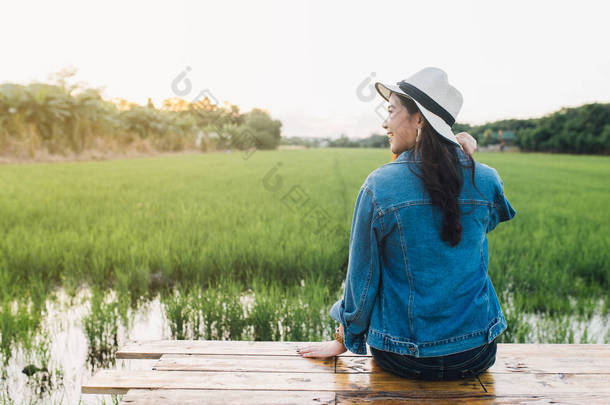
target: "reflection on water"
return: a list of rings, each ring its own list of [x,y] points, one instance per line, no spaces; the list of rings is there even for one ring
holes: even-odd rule
[[[32,365],[38,368],[45,361],[38,350],[25,351],[20,344],[14,351],[8,365],[8,381],[4,382],[3,395],[4,403],[11,403],[8,398],[17,404],[32,402],[46,404],[75,404],[79,403],[88,404],[113,404],[111,396],[80,394],[80,385],[92,376],[91,366],[87,364],[88,352],[88,343],[82,324],[83,319],[89,312],[89,303],[90,293],[86,290],[80,291],[76,297],[70,298],[60,289],[55,300],[48,300],[46,305],[47,313],[42,323],[42,333],[36,337],[35,346],[39,346],[43,341],[48,340],[47,372],[39,372],[28,378],[23,372],[24,367]],[[118,346],[130,340],[143,339],[170,339],[169,328],[163,318],[160,301],[157,297],[131,314],[134,323],[128,330],[119,323],[118,328]],[[37,375],[48,375],[53,380],[57,380],[58,374],[63,376],[61,385],[41,396],[37,395],[37,384],[33,383]],[[117,360],[116,368],[137,370],[150,369],[157,360]]]
[[[42,322],[42,332],[34,341],[33,349],[27,351],[21,346],[16,346],[7,368],[8,379],[1,384],[0,403],[87,404],[113,404],[112,396],[81,394],[80,387],[92,374],[91,352],[84,326],[91,311],[92,294],[87,290],[82,290],[74,297],[69,297],[61,289],[54,299],[46,302],[47,312]],[[523,338],[529,343],[571,340],[575,343],[607,343],[610,336],[610,316],[594,315],[588,320],[570,316],[551,318],[538,315],[524,314],[512,321],[522,323]],[[100,330],[109,331],[112,338],[116,327],[116,343],[113,338],[108,341],[119,346],[131,340],[157,340],[174,338],[170,328],[172,311],[167,312],[160,299],[157,297],[134,310],[128,312],[129,326],[125,327],[117,316],[100,316]],[[114,366],[105,365],[112,368],[132,370],[150,370],[157,360],[118,360]],[[241,300],[246,312],[252,309],[252,296],[244,296]],[[111,293],[103,299],[107,304],[116,301],[116,297]],[[251,333],[244,333],[245,338],[251,338]],[[105,325],[106,320],[115,325]],[[101,309],[107,312],[110,306]],[[280,338],[284,336],[280,327]],[[312,326],[303,324],[304,329]]]

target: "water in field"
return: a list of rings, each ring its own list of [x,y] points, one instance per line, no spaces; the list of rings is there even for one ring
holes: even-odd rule
[[[74,404],[79,403],[92,404],[113,403],[111,396],[85,395],[80,393],[81,383],[87,380],[93,372],[92,362],[88,361],[90,344],[83,329],[83,320],[90,312],[90,291],[83,290],[75,297],[70,297],[60,290],[56,295],[56,299],[47,301],[46,306],[46,315],[42,321],[40,333],[31,342],[32,346],[29,350],[20,345],[15,348],[6,368],[8,376],[3,385],[3,403],[11,403],[8,398],[17,404],[25,403]],[[163,319],[162,310],[159,299],[155,299],[131,314],[133,324],[128,330],[117,321],[118,345],[131,340],[146,339],[161,339],[169,337],[169,331]],[[145,360],[135,362],[131,360],[120,360],[116,363],[117,368],[134,369],[150,369],[155,361]],[[39,371],[28,377],[23,371],[24,367],[31,365],[41,368],[44,363],[46,371]],[[110,364],[94,364],[108,368]]]
[[[127,324],[119,317],[108,313],[111,306],[101,308],[104,313],[95,314],[91,304],[91,291],[81,290],[76,297],[67,296],[64,291],[59,291],[54,299],[46,302],[46,314],[42,320],[39,333],[31,341],[29,350],[17,344],[4,370],[6,377],[2,384],[2,402],[10,404],[9,398],[16,403],[26,403],[30,401],[37,403],[112,403],[112,396],[85,395],[80,393],[80,385],[89,378],[94,371],[102,368],[135,369],[151,369],[156,360],[113,360],[117,348],[128,341],[143,340],[210,338],[218,339],[236,337],[246,340],[312,340],[321,341],[330,338],[332,327],[329,320],[323,321],[324,311],[306,304],[300,305],[304,317],[294,317],[298,305],[287,304],[283,325],[277,315],[286,301],[273,303],[273,309],[267,296],[262,295],[256,300],[252,293],[241,295],[238,300],[241,312],[247,314],[251,321],[247,324],[238,316],[233,316],[223,302],[217,301],[218,307],[225,310],[221,315],[209,324],[209,317],[219,316],[215,308],[208,313],[195,313],[196,309],[191,307],[192,294],[174,294],[163,298],[159,296],[142,304],[135,310],[129,310]],[[86,331],[92,317],[97,317],[98,331],[115,331],[109,334],[104,332],[94,335]],[[103,304],[111,304],[117,300],[115,292],[110,292],[103,298]],[[29,377],[23,372],[24,368],[33,366],[39,370]],[[292,324],[288,317],[301,321],[301,325]],[[107,352],[112,352],[112,358],[103,355]],[[240,336],[230,336],[231,332]],[[102,342],[96,339],[103,336]]]
[[[89,300],[92,293],[82,289],[76,297],[71,299],[62,291],[57,292],[55,299],[46,302],[47,314],[42,321],[40,334],[34,339],[32,349],[24,350],[22,346],[16,346],[6,368],[9,377],[3,382],[3,403],[10,403],[9,398],[15,403],[72,404],[110,404],[119,398],[108,395],[80,394],[80,386],[97,370],[104,368],[131,370],[150,370],[157,360],[118,360],[114,363],[92,360],[91,343],[82,325],[91,311]],[[572,315],[553,317],[535,314],[519,314],[515,317],[511,308],[504,308],[516,341],[535,343],[610,343],[610,315],[594,314],[587,319]],[[117,318],[106,318],[106,329],[116,327],[118,346],[132,340],[149,340],[176,339],[180,333],[188,335],[183,337],[192,338],[196,318],[189,316],[180,319],[168,312],[168,301],[158,296],[129,313],[130,321],[127,327]],[[47,370],[29,377],[21,371],[28,365],[39,366],[44,363]],[[256,299],[253,295],[244,295],[241,300],[245,314],[251,311]],[[243,339],[253,339],[253,329],[244,326]],[[286,329],[276,325],[279,340],[287,339]],[[323,341],[330,338],[331,327],[327,333],[309,340]],[[116,299],[116,294],[110,292],[105,298],[106,303]],[[218,325],[214,323],[211,334],[220,335]],[[112,351],[118,349],[113,340],[106,343]],[[40,344],[48,341],[47,351],[40,351]],[[175,325],[182,321],[183,332],[178,332]],[[205,333],[206,325],[200,325],[200,333]],[[506,341],[507,333],[501,335],[501,340]]]

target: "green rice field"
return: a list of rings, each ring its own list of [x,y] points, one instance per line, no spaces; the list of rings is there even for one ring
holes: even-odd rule
[[[2,377],[0,403],[12,403],[18,384],[29,387],[32,401],[61,401],[58,391],[73,389],[63,374],[66,369],[53,352],[53,334],[49,329],[52,304],[62,301],[57,323],[80,304],[76,324],[86,344],[86,358],[80,359],[83,374],[114,365],[117,344],[130,337],[136,313],[145,311],[156,299],[170,339],[320,340],[328,338],[335,327],[327,312],[340,296],[347,266],[350,225],[355,200],[362,182],[371,171],[390,160],[388,150],[334,148],[157,156],[135,159],[66,163],[2,165],[0,169],[0,350]],[[499,225],[489,236],[491,277],[510,326],[500,337],[501,342],[610,343],[608,304],[610,285],[610,158],[602,156],[587,156],[478,152],[474,158],[497,169],[504,182],[506,196],[518,213],[514,220]],[[46,370],[47,379],[26,375],[20,370],[31,362]]]

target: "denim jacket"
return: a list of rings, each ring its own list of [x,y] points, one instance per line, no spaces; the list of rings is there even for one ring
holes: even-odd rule
[[[330,310],[331,317],[343,325],[345,346],[355,354],[367,354],[366,343],[380,350],[420,357],[441,356],[468,350],[493,341],[507,326],[497,295],[488,274],[488,243],[486,234],[492,230],[501,222],[513,218],[515,211],[504,196],[503,183],[496,170],[479,162],[475,162],[475,188],[472,183],[470,168],[463,168],[464,184],[458,199],[462,231],[460,243],[453,248],[441,239],[440,233],[443,217],[441,211],[433,205],[421,181],[409,168],[418,172],[422,160],[410,150],[400,154],[397,159],[378,168],[369,175],[360,189],[355,205],[349,243],[349,259],[343,298],[336,302]],[[467,162],[467,156],[458,148],[460,162]]]

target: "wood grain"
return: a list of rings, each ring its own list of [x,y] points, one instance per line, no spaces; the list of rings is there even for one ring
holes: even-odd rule
[[[166,354],[161,356],[154,369],[158,370],[193,371],[293,372],[328,372],[349,373],[374,373],[383,371],[370,356],[341,356],[324,359],[303,358],[296,356],[237,355],[233,354],[219,355],[200,355]],[[582,351],[573,353],[559,352],[556,356],[552,350],[546,350],[535,355],[525,355],[514,350],[510,352],[500,345],[496,358],[496,362],[488,371],[496,373],[530,372],[539,373],[603,373],[610,372],[610,356],[587,354]]]
[[[125,359],[159,359],[152,371],[100,371],[82,386],[82,393],[113,394],[126,394],[121,404],[261,404],[279,405],[296,404],[383,404],[388,405],[417,403],[432,404],[583,404],[610,404],[610,345],[548,344],[499,344],[495,364],[477,378],[455,381],[425,381],[404,379],[382,370],[370,355],[356,355],[349,352],[337,357],[323,359],[303,358],[296,352],[297,348],[313,342],[198,341],[165,341],[133,342],[119,350],[117,357]]]
[[[246,390],[250,389],[284,391],[328,391],[332,392],[367,391],[406,392],[424,397],[432,395],[439,396],[470,396],[484,394],[484,390],[476,378],[457,381],[439,382],[420,381],[404,379],[389,373],[367,374],[294,373],[217,372],[151,371],[123,371],[105,370],[98,373],[82,386],[82,393],[109,394],[123,394],[132,389],[147,389]]]
[[[334,405],[336,394],[331,392],[292,391],[288,394],[281,391],[266,391],[244,390],[239,391],[219,390],[130,390],[120,403],[124,405],[216,405],[221,404],[244,405],[298,405],[305,404]]]
[[[286,392],[278,391],[261,391],[247,390],[239,391],[217,390],[130,390],[120,403],[122,405],[211,405],[223,404],[244,405],[303,405],[307,404],[328,405],[349,405],[364,404],[387,405],[414,404],[458,405],[525,404],[535,405],[544,404],[577,404],[604,405],[608,404],[608,399],[598,395],[528,396],[508,396],[504,397],[490,396],[451,398],[431,398],[411,397],[398,393],[341,393],[298,391],[291,391],[288,396]]]

